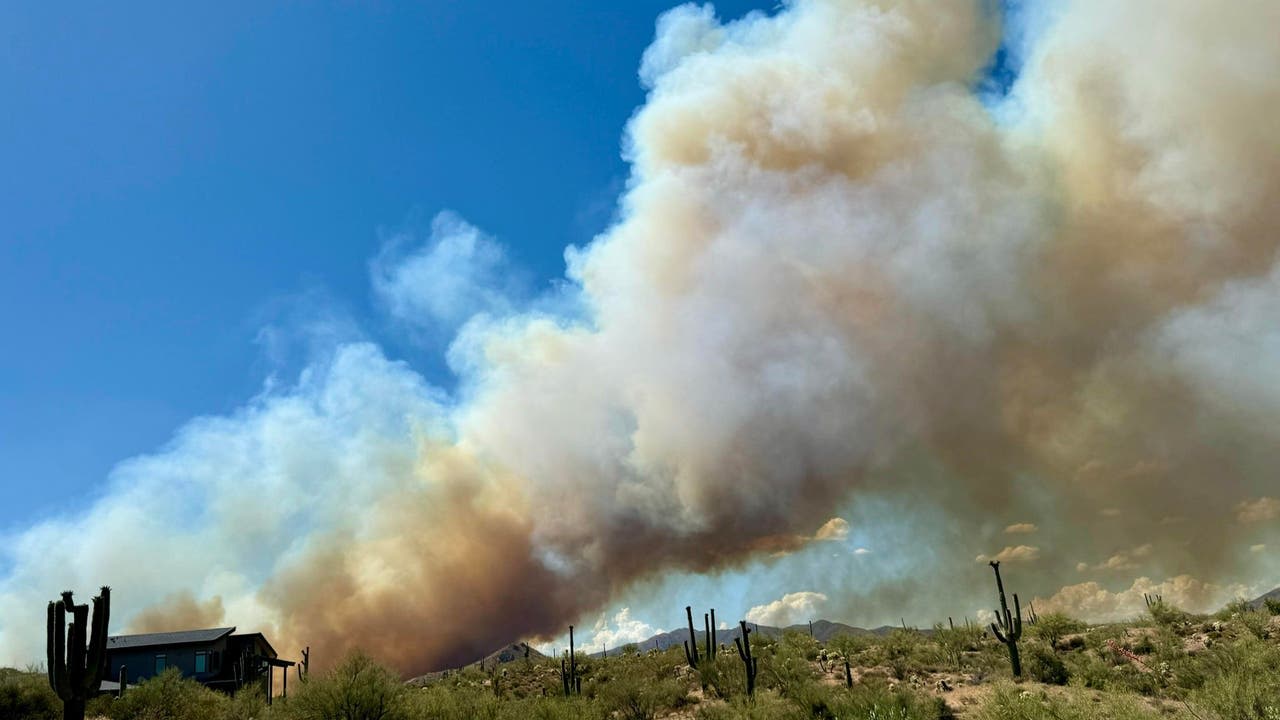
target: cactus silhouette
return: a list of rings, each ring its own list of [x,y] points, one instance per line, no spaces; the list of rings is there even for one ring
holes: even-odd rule
[[[691,606],[686,606],[686,611],[688,623],[689,639],[684,645],[685,653],[688,664],[695,669],[698,667],[699,655],[693,621]]]
[[[1006,645],[1009,652],[1013,677],[1021,677],[1021,666],[1017,643],[1022,635],[1022,622],[1021,611],[1017,594],[1014,594],[1015,613],[1011,614],[1008,607],[999,568],[999,561],[990,561],[990,565],[994,570],[1000,599],[1001,609],[996,612],[997,622],[991,624],[992,631],[997,640]]]
[[[740,658],[745,666],[747,683],[747,692],[749,697],[754,694],[755,683],[758,667],[757,659],[752,656],[750,646],[749,635],[751,631],[744,620],[740,622],[741,638],[733,638]]]
[[[62,599],[47,605],[47,651],[48,677],[51,687],[62,701],[64,720],[84,720],[86,699],[98,692],[106,669],[105,653],[110,609],[110,588],[104,586],[97,597],[92,600],[93,610],[91,627],[88,605],[75,605],[71,591],[62,592]],[[68,627],[65,623],[66,614],[72,614],[72,621]]]

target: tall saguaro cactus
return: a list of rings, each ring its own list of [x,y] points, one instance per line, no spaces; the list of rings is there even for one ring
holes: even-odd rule
[[[65,720],[84,720],[87,697],[99,690],[106,667],[105,653],[110,609],[110,588],[104,586],[97,597],[92,598],[93,612],[90,626],[89,605],[75,605],[71,591],[62,592],[62,599],[47,605],[47,656],[48,676],[51,687],[63,702]],[[64,623],[66,614],[72,614],[72,621],[69,626]]]
[[[1021,677],[1021,666],[1017,643],[1022,635],[1022,621],[1020,605],[1017,594],[1014,594],[1015,613],[1011,614],[1008,607],[999,568],[999,561],[989,562],[995,573],[1001,608],[996,612],[997,622],[990,625],[996,639],[1005,644],[1009,652],[1013,677]]]
[[[715,609],[711,608],[709,614],[704,613],[705,635],[705,654],[708,661],[714,661],[716,656],[716,646]]]
[[[734,638],[739,656],[745,666],[747,685],[747,692],[749,696],[753,696],[758,666],[758,660],[752,656],[749,637],[751,631],[744,620],[740,622],[741,638]]]
[[[684,647],[687,661],[690,666],[695,669],[698,667],[699,655],[693,621],[691,606],[686,606],[686,611],[688,623],[689,636],[689,640],[685,642]]]

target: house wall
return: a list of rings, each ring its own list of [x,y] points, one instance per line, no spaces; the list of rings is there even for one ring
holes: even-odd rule
[[[107,654],[108,664],[107,673],[104,679],[114,680],[118,678],[120,667],[127,666],[128,682],[132,684],[154,676],[157,655],[165,655],[166,668],[175,667],[179,669],[183,676],[201,681],[211,680],[221,673],[221,666],[226,660],[226,638],[213,642],[110,650]],[[196,673],[196,653],[217,651],[217,661],[207,664],[206,672]]]

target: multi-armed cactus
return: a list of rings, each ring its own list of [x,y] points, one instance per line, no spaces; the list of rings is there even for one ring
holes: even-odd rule
[[[686,606],[686,611],[688,623],[689,639],[684,644],[685,653],[687,661],[691,668],[698,668],[699,654],[693,622],[691,606]]]
[[[301,652],[301,659],[295,667],[298,677],[300,681],[309,676],[309,661],[310,649],[307,645]]]
[[[1163,602],[1162,594],[1151,594],[1143,593],[1144,601],[1149,610],[1162,604]]]
[[[1035,625],[1038,621],[1039,617],[1035,610],[1033,602],[1029,602],[1029,609],[1027,621],[1027,624],[1031,625]]]
[[[86,700],[98,692],[106,669],[106,647],[110,606],[110,588],[102,587],[99,595],[92,600],[93,610],[91,627],[88,605],[75,605],[71,592],[62,592],[62,599],[47,605],[47,645],[48,679],[53,690],[62,699],[64,720],[84,720]],[[69,626],[65,625],[65,614],[72,614],[72,621]]]
[[[757,659],[752,656],[749,638],[751,630],[747,627],[746,620],[740,621],[741,637],[734,640],[739,656],[743,663],[746,671],[747,687],[748,696],[753,696],[758,666]]]
[[[1022,635],[1022,621],[1020,605],[1017,594],[1014,594],[1015,612],[1011,614],[1008,608],[999,568],[999,561],[990,561],[990,566],[994,569],[1001,607],[996,613],[997,623],[991,623],[991,629],[996,639],[1007,646],[1010,656],[1013,677],[1021,677],[1021,667],[1017,644]]]

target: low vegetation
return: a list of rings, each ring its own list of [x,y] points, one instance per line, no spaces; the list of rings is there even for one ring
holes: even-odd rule
[[[211,691],[171,671],[131,688],[123,698],[99,697],[89,701],[88,716],[118,720],[555,720],[759,719],[992,720],[1075,719],[1280,720],[1280,621],[1275,604],[1257,609],[1237,603],[1211,616],[1190,615],[1153,598],[1147,616],[1129,623],[1089,626],[1059,614],[1041,614],[1020,642],[1024,677],[1013,678],[1007,646],[975,625],[936,627],[927,632],[901,628],[879,636],[840,636],[821,644],[804,632],[750,639],[757,666],[754,694],[748,694],[743,663],[733,645],[721,644],[691,667],[682,647],[638,653],[635,648],[606,659],[577,656],[581,691],[566,698],[559,659],[520,659],[495,668],[470,667],[408,684],[363,654],[352,655],[333,669],[290,684],[290,696],[268,705],[260,689],[248,688],[233,697]],[[40,668],[0,671],[0,719],[57,720],[63,710]]]

